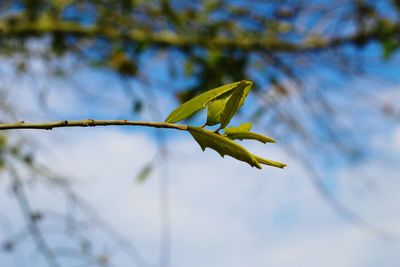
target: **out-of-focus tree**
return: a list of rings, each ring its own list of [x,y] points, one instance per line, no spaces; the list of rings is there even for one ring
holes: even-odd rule
[[[365,139],[353,137],[363,135],[367,129],[352,126],[362,112],[371,112],[389,121],[398,122],[400,112],[395,103],[379,98],[379,88],[366,88],[362,90],[347,91],[342,83],[350,77],[377,77],[371,68],[383,62],[389,63],[397,59],[396,54],[400,45],[400,2],[396,0],[370,1],[359,0],[341,1],[262,1],[206,0],[202,1],[82,0],[2,0],[0,4],[0,57],[12,67],[5,72],[13,72],[20,77],[36,75],[33,62],[45,62],[45,76],[67,80],[80,70],[90,68],[106,72],[113,71],[125,81],[133,80],[148,86],[155,79],[159,79],[156,74],[144,71],[150,58],[154,58],[168,66],[170,77],[162,90],[145,90],[145,94],[171,94],[182,103],[204,91],[226,83],[246,79],[255,80],[255,90],[251,96],[255,106],[242,114],[275,135],[288,149],[301,158],[309,171],[316,165],[354,163],[368,156],[370,147],[365,145]],[[42,215],[31,210],[22,186],[24,182],[13,165],[16,161],[48,179],[46,183],[61,188],[72,202],[88,208],[69,188],[67,180],[51,173],[47,166],[37,166],[33,154],[27,152],[28,140],[8,138],[2,134],[0,145],[0,164],[2,171],[12,173],[12,188],[27,217],[30,232],[35,238],[37,246],[52,266],[59,266],[57,258],[38,227]],[[313,169],[310,174],[316,187],[341,214],[358,223],[367,224],[336,200]],[[2,88],[0,103],[1,121],[8,121],[18,118],[18,103],[9,102],[7,96],[14,88]],[[127,93],[127,100],[132,102],[132,110],[138,116],[153,104],[123,85]],[[2,248],[11,252],[16,242],[10,238]],[[108,260],[104,254],[96,258],[101,266]],[[83,254],[87,255],[87,240],[81,240]],[[140,257],[133,257],[140,265],[146,265]],[[39,91],[38,102],[43,100]],[[136,255],[132,248],[131,255]],[[350,119],[345,121],[343,115]]]

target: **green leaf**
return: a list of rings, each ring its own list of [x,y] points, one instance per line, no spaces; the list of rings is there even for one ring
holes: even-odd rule
[[[195,97],[188,101],[183,104],[173,111],[171,113],[164,122],[170,123],[174,123],[182,120],[187,118],[192,115],[196,112],[206,107],[210,104],[210,102],[222,95],[233,90],[238,86],[240,82],[236,82],[234,83],[228,84],[208,91]],[[251,86],[252,82],[245,80],[246,86]]]
[[[247,163],[251,166],[261,169],[261,164],[282,168],[286,166],[286,164],[262,158],[252,154],[243,147],[233,141],[236,139],[242,140],[249,139],[257,140],[264,143],[271,142],[275,142],[273,139],[250,131],[252,123],[244,123],[237,127],[233,127],[225,128],[238,110],[243,104],[252,86],[252,82],[243,80],[242,81],[226,85],[208,91],[186,102],[172,112],[164,122],[173,123],[187,118],[196,112],[208,106],[206,125],[214,125],[220,123],[220,129],[223,128],[225,133],[222,135],[217,132],[206,130],[201,127],[185,126],[185,128],[192,136],[204,151],[207,147],[213,149],[223,157],[227,155]]]
[[[206,107],[209,102],[219,96],[236,88],[239,82],[229,84],[210,90],[195,97],[186,102],[180,106],[170,113],[165,122],[170,123],[174,123],[187,118],[196,112]]]
[[[253,167],[261,169],[261,164],[263,164],[280,168],[285,168],[286,164],[262,158],[252,154],[243,147],[232,141],[232,140],[214,132],[198,127],[188,126],[188,130],[200,146],[203,151],[208,147],[216,151],[223,157],[226,155],[228,155],[241,161],[246,162]]]
[[[250,122],[246,122],[248,123],[243,123],[241,124],[237,127],[229,127],[224,129],[225,134],[235,133],[238,132],[249,132],[252,127],[252,123]]]
[[[211,102],[208,106],[207,119],[206,125],[212,126],[217,124],[220,123],[221,119],[221,115],[231,95],[230,92],[225,94],[224,94]]]
[[[277,142],[273,139],[269,137],[259,134],[252,132],[234,132],[232,133],[226,133],[226,136],[230,138],[231,139],[236,140],[234,139],[243,140],[250,139],[259,141],[263,143],[273,143]]]
[[[242,106],[251,88],[252,83],[248,81],[241,81],[234,90],[232,90],[220,96],[214,100],[210,102],[208,106],[208,110],[206,126],[207,125],[211,126],[216,124],[221,123],[221,128],[225,128],[226,126],[240,107]]]
[[[221,115],[221,128],[225,128],[233,117],[234,115],[240,107],[240,103],[243,104],[245,96],[244,96],[246,84],[243,80],[233,92],[232,95],[227,102],[225,107]]]
[[[208,147],[216,151],[223,157],[226,155],[228,155],[241,161],[247,162],[249,164],[253,167],[261,168],[260,164],[253,155],[244,148],[231,140],[225,137],[211,131],[203,129],[199,127],[188,126],[188,130],[200,146],[203,151]]]
[[[275,167],[282,168],[286,167],[287,165],[283,163],[279,162],[266,159],[256,156],[254,156],[259,163]]]
[[[231,127],[224,129],[225,136],[226,136],[231,139],[235,140],[236,139],[241,140],[250,139],[259,141],[263,143],[267,143],[267,142],[271,143],[275,143],[274,139],[270,137],[264,136],[260,134],[252,132],[250,132],[252,125],[249,121],[248,123],[242,123],[240,126],[236,127]]]

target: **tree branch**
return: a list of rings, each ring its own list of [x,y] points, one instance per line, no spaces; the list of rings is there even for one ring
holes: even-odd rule
[[[38,250],[43,256],[45,260],[50,267],[62,267],[58,261],[54,252],[45,239],[42,231],[38,224],[38,219],[34,219],[34,214],[31,208],[29,199],[28,198],[22,187],[22,183],[17,171],[11,166],[10,170],[12,178],[12,187],[20,208],[26,221],[27,227],[36,246]]]
[[[348,44],[353,44],[363,40],[373,41],[377,39],[378,35],[375,29],[364,32],[360,32],[330,39],[322,38],[315,41],[290,42],[278,38],[266,37],[254,38],[247,36],[238,36],[233,38],[223,37],[204,38],[203,36],[189,35],[181,35],[174,32],[165,30],[156,32],[151,32],[147,30],[137,29],[122,32],[116,28],[108,27],[84,26],[78,23],[74,22],[56,20],[44,22],[39,21],[35,22],[20,22],[15,25],[10,25],[5,21],[0,21],[0,39],[17,37],[17,38],[33,36],[38,36],[50,34],[69,34],[84,38],[105,38],[109,40],[125,40],[133,42],[148,43],[162,46],[185,47],[201,46],[209,48],[230,48],[248,51],[275,52],[284,52],[288,53],[317,51],[336,47]],[[394,25],[388,34],[400,33],[400,25]]]
[[[0,130],[25,129],[33,129],[52,130],[53,128],[72,127],[85,127],[108,126],[140,126],[158,128],[167,128],[181,130],[188,130],[186,125],[175,124],[160,122],[147,122],[139,121],[117,120],[99,120],[87,119],[85,120],[67,120],[50,122],[38,123],[27,123],[24,121],[13,123],[0,123]]]

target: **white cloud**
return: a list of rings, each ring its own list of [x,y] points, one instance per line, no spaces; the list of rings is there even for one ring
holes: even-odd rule
[[[282,153],[275,145],[265,146],[251,143],[249,150],[272,159],[289,163],[285,170],[264,167],[261,171],[228,157],[223,159],[215,152],[208,149],[203,153],[194,141],[180,134],[168,143],[174,154],[168,165],[169,170],[172,228],[172,266],[211,267],[242,267],[247,266],[298,267],[329,266],[353,267],[376,266],[395,267],[400,262],[399,243],[380,240],[341,219],[320,197],[301,171],[295,160]],[[75,188],[117,229],[127,238],[133,241],[145,256],[155,262],[159,253],[159,182],[164,176],[157,177],[157,172],[153,173],[148,181],[141,185],[134,182],[134,177],[142,166],[153,158],[156,151],[156,142],[143,131],[126,131],[119,128],[92,128],[88,129],[62,129],[31,134],[43,144],[37,154],[40,161],[66,175],[78,178]],[[361,167],[367,173],[386,177],[382,191],[389,194],[378,196],[356,197],[350,192],[342,192],[341,198],[377,225],[394,229],[400,222],[400,215],[397,210],[398,178],[380,166],[367,163]],[[67,90],[59,90],[50,100],[52,109],[68,117],[84,114],[101,114],[114,109],[97,103],[95,109]],[[349,180],[360,176],[359,170],[349,169],[342,172],[339,177],[344,189]],[[59,200],[45,195],[39,199],[37,205],[57,207],[63,205]],[[0,208],[13,214],[15,207],[1,197]],[[394,133],[394,144],[400,149],[400,129]],[[26,106],[30,107],[34,101],[25,97]],[[129,266],[120,258],[118,266]],[[22,89],[17,98],[21,100],[24,95]],[[114,103],[119,102],[118,95]]]
[[[382,241],[343,221],[321,199],[301,172],[295,161],[283,154],[272,145],[268,147],[269,158],[282,160],[290,165],[285,170],[265,168],[261,171],[228,157],[223,159],[215,152],[210,150],[203,152],[194,141],[184,137],[170,141],[169,145],[175,152],[169,166],[171,205],[173,266],[239,266],[274,266],[278,267],[295,266],[352,266],[394,266],[400,259],[396,250],[399,244]],[[60,171],[79,178],[76,189],[81,192],[114,227],[135,243],[148,259],[155,260],[158,256],[159,221],[158,180],[156,173],[142,185],[135,184],[134,178],[141,166],[151,160],[156,150],[155,142],[147,134],[123,131],[119,128],[102,129],[78,129],[66,132],[61,130],[37,135],[58,157],[43,150],[39,152],[40,159]],[[262,155],[265,146],[253,144],[248,149]],[[400,223],[399,218],[391,223]],[[127,263],[120,262],[119,267]]]

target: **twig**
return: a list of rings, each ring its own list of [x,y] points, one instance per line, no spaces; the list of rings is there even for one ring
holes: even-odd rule
[[[139,121],[117,120],[99,120],[87,119],[85,120],[68,120],[58,121],[39,123],[28,123],[24,121],[13,123],[0,123],[0,130],[23,129],[33,129],[52,130],[53,128],[72,127],[85,127],[108,126],[140,126],[158,128],[167,128],[181,130],[187,130],[187,126],[185,125],[174,124],[161,122],[147,122]]]
[[[23,190],[21,181],[17,172],[14,168],[10,168],[11,175],[13,180],[13,191],[15,195],[19,205],[27,224],[27,228],[29,231],[38,250],[43,256],[47,263],[51,267],[59,267],[61,266],[57,260],[52,250],[45,239],[41,230],[38,224],[37,220],[33,219],[32,216],[33,213],[28,198]]]

